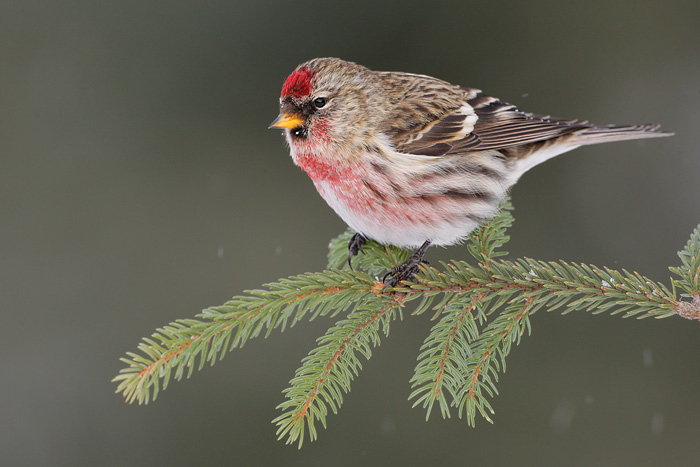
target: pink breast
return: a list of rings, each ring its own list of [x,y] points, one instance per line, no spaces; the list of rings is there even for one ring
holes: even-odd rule
[[[313,181],[339,182],[347,177],[349,170],[340,168],[336,165],[329,164],[329,163],[316,156],[307,154],[301,154],[296,156],[295,160],[296,164],[306,172]]]

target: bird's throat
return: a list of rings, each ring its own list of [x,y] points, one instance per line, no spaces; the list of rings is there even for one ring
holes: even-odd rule
[[[294,155],[294,162],[308,174],[313,181],[317,181],[338,182],[342,180],[346,174],[347,169],[332,163],[324,158],[312,153],[305,152]]]

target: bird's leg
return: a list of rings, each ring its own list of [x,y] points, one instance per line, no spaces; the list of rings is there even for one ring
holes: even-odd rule
[[[352,258],[358,254],[358,252],[363,252],[362,248],[365,244],[367,240],[363,235],[359,233],[355,233],[351,238],[348,245],[348,263],[351,269],[354,270],[351,262]]]
[[[385,281],[383,288],[384,291],[387,287],[395,287],[399,282],[407,280],[409,281],[413,279],[414,275],[418,272],[420,264],[423,262],[423,258],[427,250],[430,245],[430,241],[425,241],[421,247],[404,263],[393,268],[384,276],[383,281]]]

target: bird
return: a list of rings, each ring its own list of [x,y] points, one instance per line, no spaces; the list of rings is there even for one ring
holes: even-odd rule
[[[672,136],[654,124],[596,126],[584,120],[555,118],[520,111],[515,106],[473,88],[453,84],[431,76],[401,72],[374,71],[364,66],[337,58],[327,57],[313,59],[298,65],[283,83],[279,101],[280,113],[268,128],[283,130],[293,162],[308,174],[320,195],[355,233],[348,244],[348,264],[360,252],[368,239],[387,245],[417,249],[406,262],[391,268],[383,278],[385,289],[414,279],[430,245],[447,246],[463,242],[474,229],[487,222],[497,214],[501,202],[521,176],[536,165],[580,146],[616,141]]]

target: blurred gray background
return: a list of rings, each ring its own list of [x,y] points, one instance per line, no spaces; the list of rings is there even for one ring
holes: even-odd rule
[[[616,316],[538,312],[533,318],[533,333],[512,351],[495,400],[495,425],[480,421],[474,430],[458,419],[424,421],[425,413],[407,400],[418,349],[432,324],[427,315],[397,321],[353,386],[339,414],[331,416],[319,440],[300,451],[276,441],[271,420],[296,367],[333,320],[319,319],[250,343],[186,381],[173,384],[147,407],[126,405],[110,380],[123,365],[117,360],[156,328],[280,277],[325,268],[327,241],[346,228],[317,194],[307,176],[292,164],[279,132],[266,129],[276,115],[280,84],[298,63],[317,56],[338,56],[378,69],[421,73],[480,88],[527,111],[608,123],[657,122],[678,134],[672,138],[586,147],[542,165],[526,175],[513,191],[516,222],[509,247],[512,256],[579,261],[632,270],[667,283],[677,253],[700,220],[700,6],[694,0],[662,2],[368,2],[329,7],[326,2],[154,2],[2,1],[0,8],[0,307],[0,465],[506,465],[688,465],[700,459],[700,326],[684,319],[624,320]],[[464,247],[429,250],[429,259],[468,258]]]

